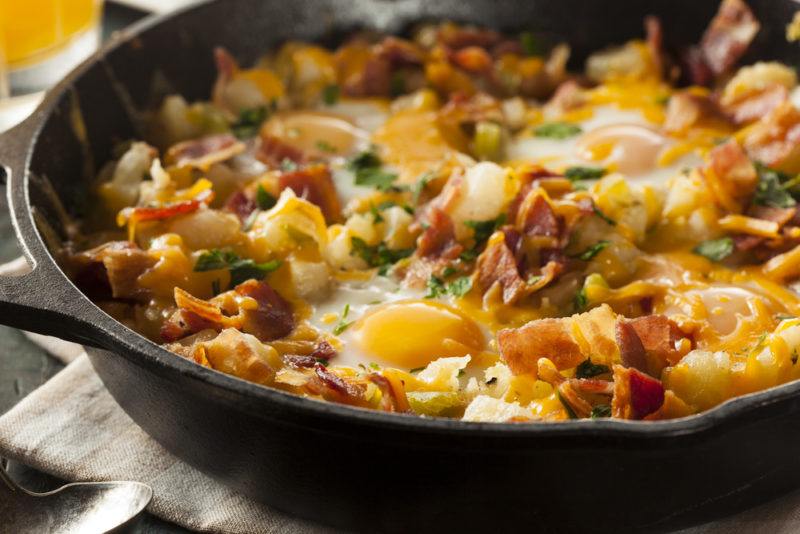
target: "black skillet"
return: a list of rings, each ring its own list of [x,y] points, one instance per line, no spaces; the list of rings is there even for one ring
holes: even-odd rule
[[[55,88],[31,118],[0,138],[0,161],[5,167],[9,208],[20,240],[34,268],[30,275],[0,280],[0,323],[86,343],[92,364],[116,400],[138,424],[174,454],[241,491],[285,511],[326,524],[365,531],[598,531],[667,530],[734,513],[800,485],[800,381],[734,400],[697,417],[658,423],[634,423],[614,420],[535,424],[479,424],[391,415],[305,399],[244,382],[193,364],[164,350],[111,319],[84,297],[62,273],[50,253],[64,236],[59,204],[76,217],[86,208],[88,183],[116,141],[141,136],[137,111],[153,106],[166,92],[180,92],[189,99],[207,98],[215,75],[211,52],[213,45],[225,45],[245,64],[285,39],[329,40],[359,26],[399,32],[415,20],[451,18],[508,30],[531,30],[572,44],[577,67],[589,51],[642,35],[642,17],[653,12],[662,18],[668,42],[675,46],[695,42],[717,8],[717,0],[551,0],[489,1],[429,0],[372,1],[350,0],[291,1],[213,0],[169,17],[147,21],[122,34]],[[791,0],[749,0],[763,27],[747,59],[778,59],[795,66],[800,62],[800,46],[785,43],[784,27],[800,4]]]

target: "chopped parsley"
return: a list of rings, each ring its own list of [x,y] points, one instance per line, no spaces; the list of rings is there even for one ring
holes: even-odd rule
[[[761,164],[756,164],[759,178],[754,197],[753,202],[760,205],[781,208],[787,208],[795,206],[797,202],[788,190],[787,184],[783,184],[789,180],[788,176],[780,172],[772,170]]]
[[[241,111],[236,121],[231,126],[231,130],[236,137],[242,139],[255,137],[258,133],[261,124],[269,117],[270,113],[267,106],[260,106],[258,107],[245,109]]]
[[[399,71],[395,71],[392,75],[390,79],[390,96],[393,98],[400,96],[406,92],[406,81],[405,74]]]
[[[576,312],[581,312],[585,310],[588,304],[588,299],[584,286],[579,290],[576,293],[573,299],[573,304]]]
[[[346,321],[349,312],[350,307],[349,303],[344,306],[342,313],[338,322],[333,330],[333,335],[339,335],[343,333],[352,323],[352,321]]]
[[[339,99],[340,95],[340,87],[335,84],[332,84],[325,86],[322,92],[322,99],[325,104],[329,106],[336,104]]]
[[[599,254],[603,250],[608,247],[611,243],[606,240],[602,240],[592,245],[582,252],[576,255],[575,257],[583,261],[589,261]]]
[[[465,221],[464,224],[473,230],[474,234],[473,236],[476,242],[476,245],[484,243],[493,234],[496,229],[504,224],[506,220],[506,215],[502,212],[497,218],[483,221],[469,220]]]
[[[429,182],[433,180],[435,176],[433,172],[426,172],[420,176],[411,188],[413,203],[418,205],[420,197],[422,193],[426,188]]]
[[[611,417],[611,406],[606,404],[600,404],[593,407],[590,416],[592,419],[605,418]]]
[[[351,237],[351,243],[352,249],[351,254],[360,257],[371,267],[375,267],[379,268],[379,274],[385,275],[390,267],[396,262],[409,256],[414,252],[414,248],[402,249],[390,249],[382,242],[374,246],[367,245],[363,239],[356,237]]]
[[[607,170],[603,167],[583,166],[571,166],[565,170],[565,177],[572,181],[579,180],[589,180],[598,179],[602,177],[606,174]]]
[[[392,190],[394,181],[398,178],[397,174],[386,171],[381,168],[382,162],[379,156],[373,150],[361,152],[349,160],[347,167],[355,173],[355,185],[370,186],[382,191]]]
[[[591,358],[587,358],[576,367],[576,372],[575,374],[576,378],[590,378],[610,372],[610,368],[605,365],[592,363]]]
[[[718,239],[705,241],[700,243],[692,249],[693,253],[703,256],[712,261],[718,262],[728,257],[734,251],[734,240],[730,237],[725,237]]]
[[[522,32],[519,38],[523,53],[527,56],[541,56],[543,52],[541,45],[532,32]]]
[[[561,140],[576,136],[582,132],[581,127],[575,124],[564,122],[548,122],[540,125],[534,128],[533,132],[536,137],[543,137]]]
[[[256,195],[256,203],[259,210],[268,210],[275,206],[277,199],[272,195],[260,184],[259,184],[257,188]]]
[[[284,158],[280,164],[280,169],[285,172],[292,172],[298,170],[298,164],[290,158]]]
[[[460,277],[451,282],[446,283],[440,278],[436,276],[431,276],[427,283],[428,292],[424,298],[437,298],[441,296],[450,295],[457,298],[463,297],[472,289],[472,278],[467,276]]]
[[[194,266],[194,272],[202,272],[226,269],[230,271],[230,287],[234,287],[243,282],[252,279],[261,280],[269,273],[276,270],[281,264],[280,260],[274,260],[260,264],[251,259],[243,259],[233,252],[214,249],[201,254]]]
[[[608,224],[612,226],[616,226],[616,221],[607,216],[593,201],[592,205],[593,213],[598,217]]]

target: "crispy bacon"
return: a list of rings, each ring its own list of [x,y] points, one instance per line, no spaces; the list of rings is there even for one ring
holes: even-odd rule
[[[748,130],[743,143],[750,157],[770,167],[789,173],[795,173],[800,172],[800,111],[787,101],[782,103],[767,116],[754,124]]]
[[[205,329],[213,329],[220,331],[226,328],[235,328],[252,335],[263,341],[270,341],[286,336],[294,329],[295,321],[291,305],[285,300],[266,282],[251,279],[238,285],[234,290],[222,294],[209,301],[197,298],[180,288],[175,288],[175,300],[178,308],[162,326],[161,335],[164,341],[172,342]],[[239,298],[230,299],[232,292],[241,297],[248,297],[254,300],[258,306],[254,309],[242,306]],[[233,314],[223,313],[222,305],[230,301],[234,302],[236,307]]]
[[[215,64],[217,69],[217,77],[212,90],[212,100],[215,106],[222,109],[226,109],[224,94],[227,86],[229,84],[238,68],[238,64],[228,51],[222,47],[216,47],[213,52]]]
[[[269,341],[281,338],[291,333],[295,326],[295,321],[291,304],[278,294],[268,283],[251,279],[238,285],[234,290],[240,295],[254,299],[258,305],[256,309],[246,309],[242,311],[242,323],[241,328],[245,333],[249,333],[264,341]]]
[[[716,147],[709,153],[709,164],[704,170],[703,175],[708,185],[721,207],[732,212],[741,212],[744,205],[754,191],[758,181],[758,175],[754,166],[743,149],[734,138]]]
[[[546,105],[547,109],[556,115],[559,115],[578,108],[582,106],[588,102],[586,93],[582,87],[574,80],[567,80],[559,85],[551,98]]]
[[[284,361],[288,366],[297,369],[308,369],[312,368],[319,363],[317,359],[310,355],[303,355],[290,354],[282,356]]]
[[[259,145],[256,152],[256,157],[261,161],[269,165],[274,168],[279,168],[285,160],[298,164],[302,163],[307,159],[303,151],[291,145],[272,135],[262,134]]]
[[[106,299],[110,298],[139,300],[147,298],[149,294],[148,290],[139,286],[137,282],[138,277],[155,264],[156,260],[134,243],[127,241],[113,241],[94,248],[74,255],[69,258],[69,262],[75,271],[74,279],[77,285],[92,298],[99,299]]]
[[[674,321],[663,315],[649,315],[632,319],[627,321],[635,332],[648,355],[662,365],[675,365],[682,355],[676,348],[679,340],[686,337]]]
[[[496,242],[489,245],[479,257],[477,263],[477,279],[481,290],[485,295],[494,285],[499,285],[503,302],[509,304],[516,302],[526,293],[527,285],[520,275],[518,264],[515,255],[504,239],[503,242]]]
[[[179,215],[183,215],[195,212],[204,204],[210,204],[214,197],[214,193],[211,189],[207,189],[193,199],[176,202],[157,207],[150,207],[146,206],[131,208],[126,208],[123,212],[128,218],[129,222],[135,223],[168,219]]]
[[[760,25],[749,8],[743,0],[723,0],[716,15],[712,20],[703,36],[700,45],[705,61],[713,73],[717,76],[726,72],[733,67],[746,50],[759,31]]]
[[[664,71],[665,57],[663,49],[663,31],[660,19],[657,16],[647,15],[644,20],[647,47],[654,62],[659,76],[664,76]]]
[[[447,47],[453,49],[459,49],[471,46],[475,46],[488,49],[501,41],[502,37],[499,33],[493,30],[458,26],[454,24],[445,24],[440,27],[438,34],[438,41]]]
[[[411,411],[403,386],[398,381],[377,373],[371,373],[368,378],[372,382],[382,391],[381,406],[381,410],[389,412],[398,412],[402,413]]]
[[[363,385],[354,383],[333,373],[321,364],[317,363],[314,367],[314,376],[306,387],[313,393],[320,395],[324,398],[329,401],[352,405],[365,405]]]
[[[578,344],[574,340],[570,331],[571,324],[568,320],[548,318],[532,321],[519,328],[500,330],[497,335],[499,349],[504,360],[515,375],[531,373],[536,375],[537,369],[537,363],[540,358],[549,358],[559,370],[575,367],[585,359]]]
[[[365,63],[363,69],[348,78],[343,85],[342,89],[346,95],[354,97],[383,96],[389,96],[391,91],[391,84],[392,66],[389,60],[379,55],[372,55]]]
[[[333,358],[337,355],[337,350],[328,342],[322,339],[316,346],[309,356],[319,359],[329,360]]]
[[[213,164],[225,161],[243,152],[246,148],[245,144],[229,133],[223,133],[186,141],[174,145],[167,151],[166,161],[179,167],[188,166],[206,170]]]
[[[531,236],[558,237],[562,229],[562,223],[556,215],[549,203],[538,191],[532,190],[521,203],[517,217],[518,225],[524,234]]]
[[[702,51],[697,45],[686,49],[679,55],[682,77],[683,81],[690,85],[709,86],[713,81],[714,75],[710,68],[706,62]]]
[[[626,368],[620,365],[613,365],[614,383],[614,392],[612,400],[612,417],[624,419],[642,419],[659,409],[664,402],[665,395],[663,386],[661,382],[633,368]]]
[[[251,214],[257,209],[256,201],[252,198],[243,190],[239,190],[228,197],[223,209],[236,215],[240,220],[242,222],[246,221]]]
[[[634,368],[647,373],[647,356],[645,348],[635,329],[630,322],[622,318],[617,320],[615,329],[616,337],[616,341],[619,347],[622,365],[629,368]]]
[[[341,206],[329,167],[323,164],[316,164],[294,171],[282,172],[279,178],[279,186],[281,190],[289,188],[298,196],[320,207],[328,224],[341,220]]]
[[[767,116],[789,99],[789,91],[783,84],[774,84],[755,94],[729,104],[724,106],[724,110],[735,124],[740,125],[752,122]]]
[[[388,36],[381,41],[375,48],[375,53],[380,57],[387,60],[393,67],[400,66],[410,66],[423,64],[425,57],[425,51],[416,44],[408,40],[392,36]]]
[[[427,226],[418,239],[417,246],[417,255],[421,257],[453,259],[457,258],[463,250],[463,246],[456,241],[454,225],[451,218],[443,211],[437,208],[433,208],[428,211],[427,220]]]
[[[683,91],[674,94],[670,99],[667,108],[664,124],[664,130],[669,133],[679,133],[684,132],[689,128],[696,125],[701,121],[710,119],[725,120],[725,118],[714,101],[707,97],[688,92],[689,91]]]

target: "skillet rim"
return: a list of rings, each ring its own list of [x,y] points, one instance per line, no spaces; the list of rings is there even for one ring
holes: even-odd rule
[[[50,252],[34,220],[29,195],[30,167],[41,132],[51,118],[56,107],[69,93],[80,78],[114,51],[156,27],[222,0],[203,0],[166,14],[151,15],[118,32],[51,89],[29,117],[1,137],[23,136],[26,148],[19,173],[13,173],[8,180],[9,211],[22,249],[33,265],[33,269],[48,277],[59,276],[62,287],[83,298],[75,303],[78,313],[91,314],[102,322],[93,327],[111,340],[103,352],[114,352],[113,356],[128,358],[134,364],[164,376],[176,372],[207,387],[217,402],[224,402],[264,418],[279,419],[286,423],[298,424],[285,418],[285,412],[308,412],[313,416],[400,431],[456,434],[460,437],[482,437],[549,438],[580,437],[659,439],[699,436],[731,424],[744,424],[751,413],[759,409],[789,402],[800,393],[800,379],[760,391],[734,397],[709,410],[687,417],[662,421],[631,421],[615,419],[577,420],[528,424],[471,422],[446,418],[431,418],[405,414],[389,413],[303,397],[271,387],[258,385],[191,362],[167,350],[109,316],[83,294],[66,275]],[[272,403],[276,411],[253,410],[251,403],[240,403],[242,395],[252,401]]]

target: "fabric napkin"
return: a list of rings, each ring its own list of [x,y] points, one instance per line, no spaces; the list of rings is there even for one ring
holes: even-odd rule
[[[333,531],[288,516],[233,491],[173,456],[140,429],[115,402],[93,370],[86,354],[79,345],[29,333],[32,340],[66,363],[67,367],[0,417],[0,456],[10,458],[68,481],[119,480],[135,480],[151,485],[155,496],[148,508],[149,513],[187,528],[207,532],[242,533],[300,533]],[[720,521],[682,531],[682,534],[720,534],[738,530],[750,533],[785,534],[800,532],[800,490],[780,499]],[[22,272],[27,266],[23,260],[0,266],[0,276]]]

